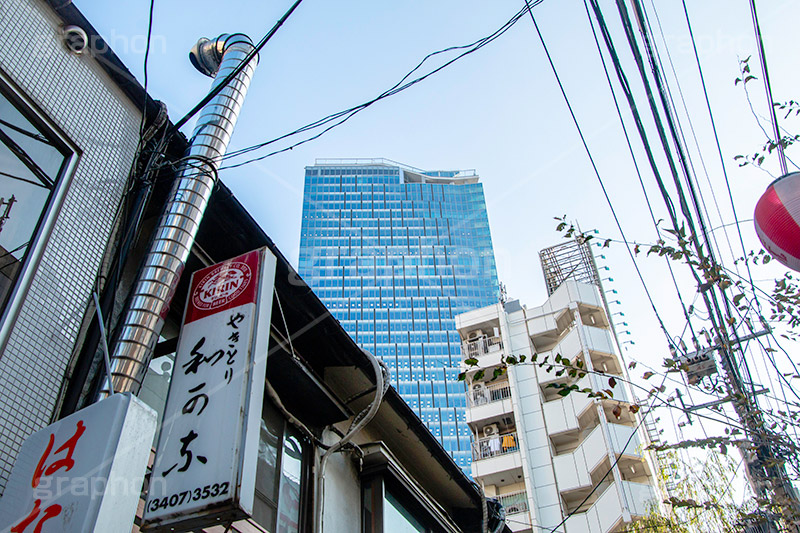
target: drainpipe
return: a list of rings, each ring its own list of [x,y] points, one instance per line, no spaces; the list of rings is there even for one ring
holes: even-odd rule
[[[125,313],[120,323],[119,332],[111,357],[112,381],[115,392],[138,392],[155,346],[158,341],[170,304],[216,182],[219,165],[225,153],[258,60],[256,55],[202,110],[185,156],[181,160],[181,165],[145,258],[140,269]],[[250,38],[241,34],[222,35],[214,40],[200,39],[190,52],[191,62],[200,72],[214,78],[213,88],[222,82],[254,48]]]

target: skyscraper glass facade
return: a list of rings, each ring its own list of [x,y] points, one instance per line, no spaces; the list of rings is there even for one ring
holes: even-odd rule
[[[466,401],[463,384],[457,380],[461,343],[455,328],[454,315],[497,302],[498,283],[482,185],[473,171],[420,171],[382,160],[344,164],[319,162],[306,168],[299,272],[359,345],[380,357],[389,366],[394,386],[464,470],[470,471],[470,433],[465,421]]]

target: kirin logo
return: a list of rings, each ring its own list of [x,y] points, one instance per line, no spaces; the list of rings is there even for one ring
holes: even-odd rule
[[[193,294],[193,303],[196,308],[206,310],[222,307],[235,299],[247,288],[252,278],[251,268],[245,263],[241,262],[233,262],[220,265],[205,276],[198,285]]]

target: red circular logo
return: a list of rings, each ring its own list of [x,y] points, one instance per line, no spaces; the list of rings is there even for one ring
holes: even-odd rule
[[[220,265],[204,276],[195,289],[192,299],[194,307],[203,310],[208,310],[222,307],[235,299],[247,288],[252,278],[251,268],[245,263],[241,262],[233,262]]]

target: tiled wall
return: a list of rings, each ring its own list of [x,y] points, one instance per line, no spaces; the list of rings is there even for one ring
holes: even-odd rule
[[[0,0],[0,69],[21,91],[41,109],[46,119],[58,126],[80,153],[75,170],[50,234],[39,236],[45,240],[43,252],[27,292],[20,295],[21,305],[4,351],[0,355],[0,495],[4,488],[17,451],[29,434],[50,423],[83,314],[90,300],[91,290],[110,231],[110,226],[137,143],[140,115],[133,104],[114,84],[91,56],[70,54],[62,45],[58,32],[60,21],[46,2],[35,0]]]

